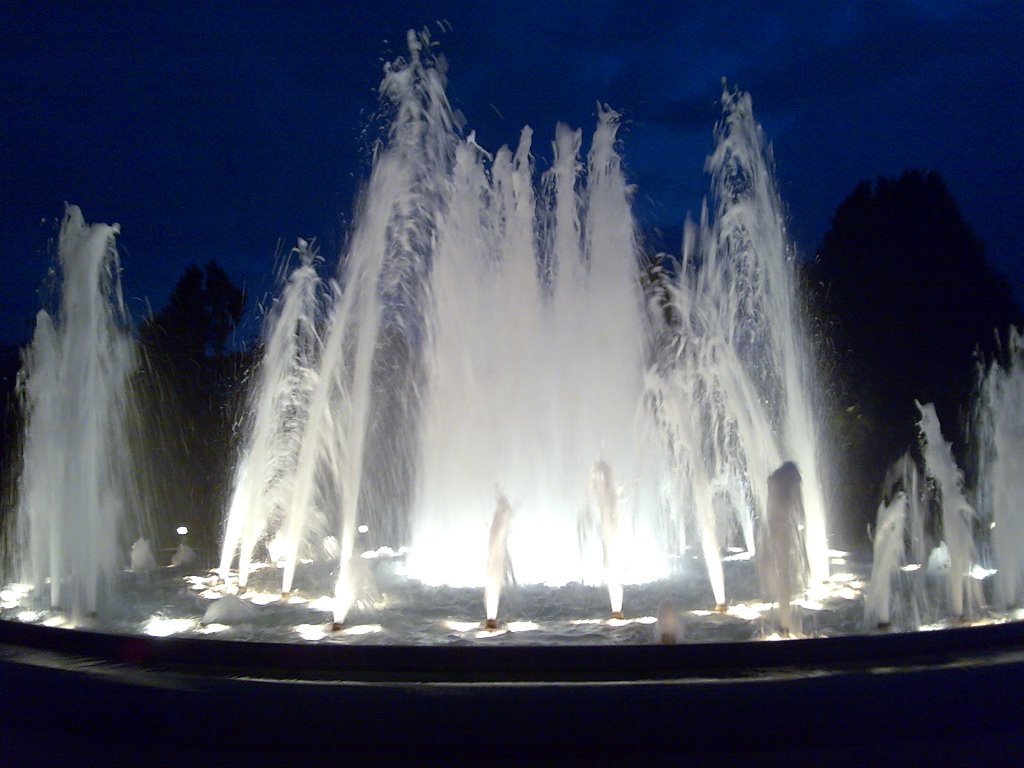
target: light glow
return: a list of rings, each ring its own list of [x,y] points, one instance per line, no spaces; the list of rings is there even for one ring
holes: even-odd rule
[[[317,641],[327,637],[328,634],[322,625],[308,624],[300,624],[293,629],[303,640],[310,641]]]
[[[201,634],[215,634],[229,629],[229,625],[217,623],[212,623],[199,628],[198,632]]]
[[[467,622],[463,621],[448,620],[443,623],[450,630],[462,633],[473,631],[480,627],[480,622]]]
[[[748,561],[754,558],[754,553],[750,551],[740,551],[722,558],[722,562],[735,562]]]
[[[310,609],[323,612],[333,612],[334,608],[334,597],[325,595],[313,599],[309,601],[308,605]]]
[[[143,627],[143,632],[148,635],[155,637],[164,637],[189,631],[195,628],[196,624],[195,619],[187,618],[168,618],[160,616],[153,616],[147,621]]]
[[[358,636],[377,633],[383,630],[382,626],[378,624],[369,624],[365,625],[358,625],[342,629],[341,634],[349,636]]]
[[[974,564],[971,569],[969,575],[973,578],[979,581],[984,580],[984,579],[997,573],[997,569],[987,569],[979,564]]]
[[[179,535],[183,536],[188,534],[188,528],[184,525],[177,527],[176,532]]]
[[[738,603],[728,606],[726,611],[727,615],[747,621],[753,621],[761,618],[762,613],[769,611],[774,604],[768,603]]]
[[[537,623],[530,621],[516,621],[514,622],[509,622],[507,626],[510,631],[514,633],[521,632],[534,631],[540,629],[540,627]]]

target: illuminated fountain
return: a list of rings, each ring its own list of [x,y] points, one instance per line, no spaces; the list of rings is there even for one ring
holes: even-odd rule
[[[409,35],[409,57],[387,64],[380,91],[392,117],[359,202],[336,280],[321,280],[315,246],[300,240],[280,297],[266,318],[261,362],[255,372],[216,572],[187,576],[191,600],[137,622],[149,633],[219,633],[236,621],[248,637],[263,638],[265,627],[305,640],[443,642],[450,636],[511,637],[533,632],[556,643],[598,629],[619,642],[701,640],[764,636],[776,606],[780,634],[841,633],[892,623],[893,590],[925,556],[905,549],[904,537],[923,526],[917,474],[909,474],[878,525],[870,605],[859,603],[862,578],[840,553],[830,552],[814,364],[796,295],[795,266],[767,146],[746,94],[725,90],[708,170],[712,187],[698,223],[687,223],[682,250],[657,297],[642,284],[642,253],[617,137],[619,115],[602,105],[586,153],[582,131],[556,126],[549,170],[536,173],[532,129],[523,128],[517,147],[490,153],[462,133],[446,98],[444,74],[420,36]],[[37,597],[25,621],[38,620],[67,605],[60,592],[69,584],[84,595],[80,612],[97,612],[96,592],[129,563],[128,544],[144,532],[111,516],[80,530],[53,511],[74,509],[71,497],[56,498],[45,461],[70,462],[69,443],[51,436],[68,413],[89,412],[103,428],[106,449],[71,452],[105,457],[89,469],[102,515],[135,505],[130,486],[110,479],[131,463],[120,452],[126,378],[134,365],[128,333],[120,329],[116,281],[88,283],[107,320],[74,322],[68,310],[55,331],[44,314],[27,359],[28,427],[16,546],[29,555],[20,574]],[[921,407],[927,474],[942,489],[952,615],[970,615],[980,602],[965,574],[976,561],[961,481],[926,407]],[[46,406],[72,394],[61,368],[99,354],[102,382],[86,400]],[[113,228],[87,228],[71,208],[61,251],[78,252],[76,232],[95,233],[91,254],[113,258]],[[1019,370],[994,368],[985,392],[994,411],[1020,413],[1008,383]],[[1015,444],[1019,424],[1003,416],[986,418],[998,446]],[[999,448],[988,499],[1005,498],[1009,449]],[[24,610],[24,586],[0,594],[3,610]],[[835,628],[801,620],[811,611],[841,615]],[[209,617],[195,607],[228,595],[231,599]],[[64,302],[75,305],[77,279],[66,273]],[[92,334],[72,348],[59,339],[66,331]],[[1011,532],[1021,521],[1001,511],[992,519]],[[1001,587],[1006,604],[1018,599],[1019,581]],[[158,569],[152,580],[181,579],[179,569]],[[142,606],[141,579],[125,587]]]
[[[48,591],[49,604],[77,618],[97,612],[125,559],[123,555],[142,502],[132,494],[133,458],[128,448],[128,378],[136,364],[134,343],[126,328],[115,239],[119,231],[118,225],[86,225],[78,207],[68,206],[61,226],[59,248],[62,297],[55,317],[42,310],[37,314],[34,338],[23,359],[23,403],[26,422],[20,486],[13,538],[20,577],[39,592]]]
[[[977,509],[980,519],[987,524],[992,533],[992,564],[995,569],[995,600],[1001,608],[1019,607],[1024,597],[1024,505],[1024,337],[1014,328],[1010,328],[1006,365],[993,361],[981,379],[973,413],[978,446],[979,482]]]

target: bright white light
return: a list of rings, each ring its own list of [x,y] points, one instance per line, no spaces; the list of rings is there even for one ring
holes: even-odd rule
[[[229,629],[228,625],[217,623],[212,623],[202,627],[198,630],[200,634],[215,634]]]
[[[341,634],[351,636],[358,636],[380,632],[382,631],[382,626],[378,624],[369,624],[367,625],[359,625],[345,628],[341,630]]]
[[[317,611],[326,612],[333,612],[335,606],[333,597],[325,595],[314,599],[309,602],[309,608]]]
[[[67,618],[61,615],[56,615],[48,618],[42,622],[44,626],[51,627],[59,627],[67,625]]]
[[[188,631],[195,627],[195,620],[186,618],[174,619],[157,616],[153,616],[146,623],[143,628],[144,633],[156,637],[164,637]]]
[[[700,617],[705,617],[713,615],[713,611],[705,609],[697,609],[689,611],[691,614]]]
[[[643,616],[645,617],[617,619],[619,618],[610,618],[606,621],[607,625],[614,627],[621,627],[633,624],[652,624],[657,621],[656,617],[648,616]]]
[[[363,534],[367,533],[369,529],[367,524],[362,524],[357,527],[357,531],[362,534]]]
[[[996,525],[996,522],[994,521],[993,520],[990,524],[990,530],[995,529]]]
[[[900,570],[904,572],[913,572],[917,571],[921,569],[922,565],[918,563],[912,563],[901,566]]]
[[[748,551],[740,551],[722,558],[722,562],[736,562],[747,561],[753,559],[755,553]]]
[[[22,622],[29,623],[38,621],[41,615],[41,614],[35,611],[26,610],[20,612],[17,616],[17,620]]]
[[[604,623],[604,619],[578,619],[571,622],[574,625],[595,625]]]
[[[183,536],[188,534],[188,529],[186,526],[182,525],[182,526],[177,527],[176,531],[178,535],[182,535]]]
[[[451,620],[444,621],[444,623],[447,628],[453,631],[460,632],[469,632],[478,629],[480,626],[480,622],[463,622]]]
[[[847,560],[843,557],[834,557],[830,559],[830,564],[839,566],[840,565],[847,565]]]
[[[485,639],[502,635],[508,632],[508,627],[498,627],[497,629],[489,630],[484,629],[476,632],[475,637],[478,639]]]
[[[317,641],[322,639],[327,636],[327,633],[322,625],[304,624],[295,626],[294,630],[303,640],[312,641]]]
[[[532,631],[540,629],[540,627],[537,623],[529,621],[508,622],[508,628],[512,633]]]
[[[764,610],[769,610],[772,605],[767,603],[751,604],[738,603],[727,607],[727,615],[744,620],[749,621],[758,620]]]
[[[977,580],[981,581],[988,577],[997,573],[997,569],[987,569],[978,564],[974,564],[971,569],[970,576]]]

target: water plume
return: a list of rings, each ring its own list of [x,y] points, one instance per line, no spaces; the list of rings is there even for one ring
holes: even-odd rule
[[[142,503],[132,492],[134,458],[128,450],[128,378],[136,366],[135,344],[127,330],[127,318],[119,285],[119,261],[115,243],[118,225],[87,225],[78,206],[67,206],[61,227],[58,253],[62,288],[60,308],[55,317],[40,310],[31,346],[25,350],[20,389],[25,416],[25,436],[18,496],[15,538],[23,580],[36,586],[37,595],[49,591],[49,603],[76,616],[96,613],[115,572],[125,563],[127,546],[122,536],[122,524],[129,528],[128,508],[136,517],[143,517]]]

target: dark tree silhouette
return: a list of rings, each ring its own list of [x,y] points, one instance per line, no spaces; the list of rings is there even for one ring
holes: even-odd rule
[[[894,180],[880,177],[874,184],[863,180],[838,208],[810,271],[828,313],[832,314],[843,410],[841,448],[846,456],[853,492],[861,495],[860,514],[872,520],[876,501],[874,494],[887,464],[915,442],[917,414],[913,399],[934,402],[946,436],[961,451],[960,426],[971,394],[974,350],[994,347],[996,335],[1022,319],[1008,282],[993,271],[985,259],[983,246],[963,218],[939,173],[913,170]]]
[[[250,351],[227,352],[227,342],[245,309],[245,295],[213,260],[202,269],[194,265],[187,268],[173,290],[166,307],[142,323],[140,333],[143,361],[134,387],[141,406],[140,450],[144,450],[157,470],[150,480],[149,496],[156,501],[158,520],[156,536],[160,544],[170,543],[165,538],[179,523],[189,527],[191,546],[204,551],[209,560],[214,556],[218,527],[226,503],[234,457],[233,442],[244,388],[242,381],[251,364]]]
[[[196,360],[203,358],[220,358],[223,354],[227,340],[243,314],[245,305],[245,292],[233,284],[214,259],[202,270],[196,265],[189,266],[176,285],[165,308],[143,323],[142,334],[144,343],[154,344],[163,351],[178,356],[184,355]]]

